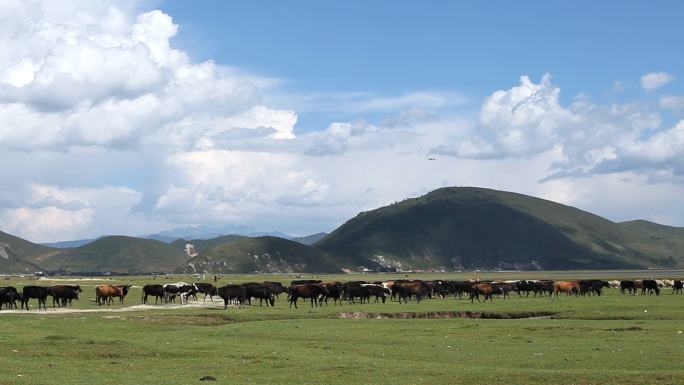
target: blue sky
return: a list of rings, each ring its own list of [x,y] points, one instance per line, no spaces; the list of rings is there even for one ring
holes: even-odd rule
[[[654,70],[672,72],[684,67],[684,55],[679,47],[684,36],[684,26],[679,19],[684,12],[684,3],[672,1],[654,3],[633,1],[521,2],[499,1],[485,2],[422,2],[404,1],[380,2],[354,1],[333,3],[316,1],[235,3],[219,1],[202,2],[202,6],[186,1],[168,1],[160,4],[181,26],[181,33],[173,40],[198,60],[209,59],[287,80],[283,87],[299,91],[348,92],[359,91],[392,94],[421,90],[457,90],[477,103],[492,91],[514,83],[522,73],[538,79],[545,73],[552,73],[555,82],[563,86],[562,101],[567,102],[580,94],[601,102],[625,101],[636,97],[657,102],[657,98],[644,92],[638,84],[640,75]],[[316,130],[333,119],[359,118],[348,114],[312,111],[301,115],[297,130]],[[683,82],[667,85],[672,92],[682,92]],[[619,92],[615,91],[614,82],[622,84]]]
[[[6,189],[0,192],[0,229],[35,241],[54,241],[110,234],[144,234],[185,226],[238,227],[262,231],[277,230],[299,235],[331,230],[356,213],[445,186],[468,185],[516,191],[579,207],[617,221],[639,218],[684,226],[684,109],[684,55],[680,47],[684,32],[682,2],[577,1],[573,2],[463,2],[355,1],[241,2],[32,0],[0,3],[0,162],[16,165],[0,177]]]
[[[499,1],[485,2],[419,2],[407,1],[377,2],[355,1],[332,3],[315,1],[234,3],[208,0],[199,7],[195,2],[169,1],[160,4],[181,26],[182,33],[175,38],[176,42],[198,59],[209,59],[292,80],[295,87],[311,90],[367,90],[394,93],[420,89],[458,89],[467,94],[484,96],[526,73],[536,77],[548,71],[570,94],[587,93],[600,97],[617,80],[629,81],[655,69],[671,72],[684,66],[682,51],[678,47],[684,34],[681,18],[684,6],[681,2],[591,1],[561,2],[536,1],[522,2]]]

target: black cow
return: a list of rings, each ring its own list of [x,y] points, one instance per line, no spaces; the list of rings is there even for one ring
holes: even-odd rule
[[[672,294],[682,294],[684,287],[682,280],[674,280],[673,285],[673,289]]]
[[[283,286],[281,282],[267,281],[266,281],[262,283],[262,284],[268,287],[271,291],[275,297],[276,300],[279,299],[279,295],[287,292],[287,288]]]
[[[602,291],[604,287],[610,287],[609,282],[601,280],[582,280],[578,281],[580,289],[580,293],[583,295],[590,295],[594,294],[598,296],[602,296],[603,292]]]
[[[228,304],[233,301],[237,301],[241,307],[243,305],[246,299],[246,289],[244,285],[229,284],[224,286],[217,289],[217,295],[224,300],[224,310],[227,309]]]
[[[248,283],[244,284],[246,291],[246,297],[249,304],[251,305],[251,298],[259,298],[260,302],[260,306],[262,306],[264,300],[266,300],[267,308],[269,305],[274,306],[275,299],[273,294],[268,286],[262,284],[254,283]]]
[[[654,292],[659,297],[660,289],[657,282],[657,281],[650,279],[646,280],[643,280],[643,285],[641,293],[643,295],[648,291],[649,295],[652,295]]]
[[[621,294],[625,294],[626,291],[629,294],[636,294],[636,288],[635,281],[631,280],[623,280],[621,281],[620,282],[620,290]]]
[[[209,283],[196,283],[192,286],[194,286],[197,292],[205,295],[204,297],[204,301],[206,301],[206,297],[209,296],[211,301],[213,302],[213,296],[217,295],[217,290],[215,286],[213,284]]]
[[[468,294],[472,286],[472,283],[467,281],[449,281],[448,284],[450,292],[456,298],[457,295],[460,300],[463,294]]]
[[[371,284],[366,285],[362,285],[363,290],[365,294],[366,300],[368,302],[371,296],[375,296],[375,300],[376,304],[382,298],[382,303],[386,303],[386,294],[390,294],[390,291],[379,285]]]
[[[291,286],[307,284],[319,284],[323,282],[320,280],[294,280],[292,281],[291,282]]]
[[[354,304],[357,297],[362,304],[367,297],[366,292],[361,284],[357,282],[347,282],[342,285],[343,297],[347,300]]]
[[[13,308],[17,309],[16,301],[20,299],[20,294],[15,287],[0,287],[0,310],[2,310],[3,305],[8,309]]]
[[[327,292],[322,300],[324,300],[327,307],[328,299],[333,299],[335,306],[339,302],[340,305],[342,305],[342,299],[344,290],[343,285],[339,282],[329,282],[323,284],[326,288]]]
[[[148,296],[155,296],[155,304],[157,304],[160,299],[164,302],[164,295],[165,295],[163,286],[158,284],[149,284],[142,287],[141,295],[141,299],[143,304],[147,304]]]
[[[22,292],[21,306],[27,310],[29,310],[29,299],[38,299],[39,310],[41,306],[41,303],[43,307],[46,311],[46,302],[47,296],[51,295],[51,288],[47,287],[39,286],[24,286]]]
[[[67,301],[70,306],[72,299],[78,299],[78,293],[82,292],[80,285],[57,285],[50,288],[50,291],[53,298],[53,309],[56,303],[59,306],[67,306]]]

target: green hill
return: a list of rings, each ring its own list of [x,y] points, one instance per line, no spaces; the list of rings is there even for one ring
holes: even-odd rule
[[[622,222],[618,225],[638,233],[647,238],[649,244],[655,244],[658,249],[664,254],[675,256],[679,256],[684,255],[684,228],[680,227],[675,227],[663,225],[643,220],[633,220],[635,221]]]
[[[225,235],[214,238],[208,239],[197,239],[189,240],[180,239],[173,241],[170,245],[175,248],[179,250],[185,250],[185,246],[188,244],[192,244],[194,247],[196,252],[200,253],[208,250],[214,247],[224,244],[232,242],[238,240],[246,238],[246,236],[236,235]]]
[[[178,266],[186,262],[188,258],[185,253],[161,241],[124,236],[106,236],[80,247],[61,250],[40,261],[40,266],[47,270],[62,270],[74,272],[171,272]]]
[[[191,259],[185,266],[177,270],[184,273],[201,272],[226,274],[230,273],[275,272],[340,272],[340,263],[328,253],[300,243],[276,237],[262,236],[263,237],[245,238],[239,239],[210,249]]]
[[[30,261],[38,261],[58,251],[58,250],[47,246],[36,244],[0,231],[0,274],[15,273],[31,273],[42,270]]]
[[[442,188],[423,196],[359,214],[314,245],[320,249],[337,254],[369,259],[388,267],[413,268],[444,267],[448,269],[470,268],[539,269],[631,268],[675,267],[684,265],[684,253],[673,254],[642,233],[581,210],[549,201],[520,194],[480,188]]]

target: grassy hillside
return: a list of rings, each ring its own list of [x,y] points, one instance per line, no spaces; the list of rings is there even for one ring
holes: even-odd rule
[[[186,266],[178,270],[186,273],[197,272],[220,273],[283,272],[340,272],[340,261],[336,260],[328,253],[300,243],[276,237],[264,236],[263,237],[245,238],[239,239],[210,249],[193,258]]]
[[[33,243],[25,240],[0,231],[0,274],[15,273],[31,273],[42,270],[30,261],[38,261],[58,251],[57,250],[46,246]]]
[[[192,244],[194,247],[196,252],[200,253],[208,250],[217,246],[232,242],[238,240],[246,238],[246,236],[236,235],[225,235],[214,238],[208,239],[197,239],[189,240],[179,239],[171,243],[170,245],[175,248],[179,250],[184,250],[187,244]]]
[[[536,268],[547,269],[665,267],[682,266],[684,254],[673,255],[639,232],[584,211],[557,203],[520,194],[479,188],[442,188],[426,195],[360,214],[318,242],[316,246],[329,252],[373,259],[384,265],[405,268],[421,268],[442,266],[448,268]]]
[[[48,270],[63,270],[75,272],[105,271],[128,272],[171,272],[178,266],[186,262],[188,258],[184,252],[160,241],[123,236],[106,236],[84,246],[68,249],[64,249],[40,261],[40,266]]]
[[[684,228],[680,227],[675,227],[663,225],[643,220],[637,220],[619,223],[619,225],[632,231],[638,233],[644,237],[648,238],[648,244],[657,246],[662,253],[674,256],[679,256],[684,255]]]

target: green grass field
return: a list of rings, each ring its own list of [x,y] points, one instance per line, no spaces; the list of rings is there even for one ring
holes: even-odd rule
[[[104,310],[90,301],[97,283],[161,283],[192,280],[188,277],[157,278],[147,277],[127,277],[89,281],[72,281],[83,286],[82,298],[72,309],[108,311],[63,313],[30,311],[17,314],[0,310],[0,384],[192,384],[207,374],[218,379],[216,383],[237,384],[493,384],[684,384],[684,296],[673,296],[668,289],[660,296],[623,296],[611,288],[604,297],[521,298],[514,294],[509,300],[495,299],[493,304],[446,298],[406,304],[394,303],[312,307],[301,303],[299,309],[288,309],[284,294],[274,308],[254,306],[224,310],[221,302],[199,308],[154,308],[136,311],[110,312],[123,307],[117,304]],[[391,313],[448,311],[553,312],[552,318],[503,320],[451,318],[441,319],[341,319],[339,312]],[[575,278],[589,275],[586,271],[585,272],[477,273],[481,278]],[[293,276],[224,276],[219,283],[270,280],[290,281]],[[70,282],[11,278],[0,285],[50,284]],[[590,277],[623,278],[642,273],[626,272],[592,272]],[[124,307],[140,305],[140,288],[133,287]],[[422,277],[462,279],[475,273],[423,275]],[[377,276],[322,276],[321,279],[373,279]],[[382,275],[380,279],[397,277]]]

